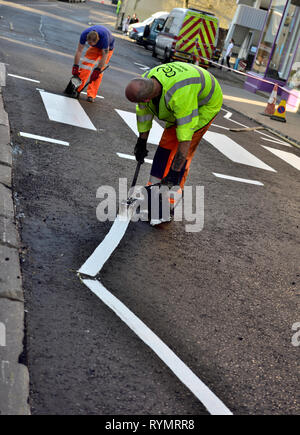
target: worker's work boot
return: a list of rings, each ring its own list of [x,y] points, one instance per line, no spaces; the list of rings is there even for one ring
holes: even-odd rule
[[[87,99],[88,102],[93,103],[95,100],[96,99],[90,96],[88,96]]]

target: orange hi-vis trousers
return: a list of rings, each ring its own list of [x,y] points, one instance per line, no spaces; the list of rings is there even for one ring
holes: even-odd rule
[[[165,129],[154,157],[150,175],[149,184],[155,184],[160,182],[162,178],[166,177],[170,169],[178,148],[178,144],[179,144],[176,133],[176,126],[174,126]],[[192,138],[189,151],[184,165],[181,172],[180,183],[181,190],[183,190],[190,168],[191,162],[195,154],[197,148],[203,136],[209,128],[213,121],[212,119],[209,123],[199,130],[195,132]]]
[[[96,47],[90,47],[86,52],[85,56],[82,62],[79,72],[79,77],[82,83],[77,90],[79,93],[83,89],[91,73],[95,66],[102,57],[102,50]],[[98,79],[92,82],[88,85],[87,92],[88,97],[96,98],[98,90],[100,86],[102,80],[103,74],[101,74]],[[106,64],[108,64],[110,60],[114,50],[110,50],[107,57]]]

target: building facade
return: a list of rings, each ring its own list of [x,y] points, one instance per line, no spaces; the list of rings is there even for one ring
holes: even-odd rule
[[[287,107],[296,112],[300,106],[300,0],[270,0],[268,9],[265,21],[258,45],[255,49],[255,55],[248,78],[245,83],[245,89],[255,93],[258,90],[271,92],[275,83],[284,89],[279,89],[278,94],[287,101]]]
[[[236,7],[236,0],[162,0],[122,0],[122,3],[119,16],[119,21],[121,22],[122,17],[130,15],[131,17],[135,12],[140,21],[145,20],[155,12],[162,11],[170,12],[174,8],[180,8],[189,7],[198,9],[213,13],[219,18],[220,28],[228,29],[234,15]]]

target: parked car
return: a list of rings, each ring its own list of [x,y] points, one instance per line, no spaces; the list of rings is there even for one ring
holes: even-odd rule
[[[151,25],[155,18],[168,18],[166,17],[170,14],[167,12],[160,11],[162,12],[157,12],[155,13],[150,17],[145,20],[145,21],[129,25],[128,34],[128,35],[131,39],[135,40],[139,43],[142,43],[143,37],[144,32],[146,25]]]
[[[197,60],[201,66],[207,68],[214,51],[217,44],[219,24],[218,18],[211,13],[191,8],[174,8],[170,13],[162,31],[158,34],[153,51],[153,57],[161,57],[165,63],[176,60],[195,63]],[[201,59],[202,56],[209,61]]]
[[[147,49],[153,49],[154,46],[156,41],[157,36],[159,33],[163,28],[167,18],[155,18],[151,25],[147,24],[145,27],[141,43]]]

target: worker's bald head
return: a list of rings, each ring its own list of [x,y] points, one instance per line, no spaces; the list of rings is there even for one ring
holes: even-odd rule
[[[126,97],[129,101],[138,103],[140,102],[144,102],[153,98],[154,88],[154,84],[153,80],[144,78],[135,78],[130,81],[126,88],[125,93]]]

